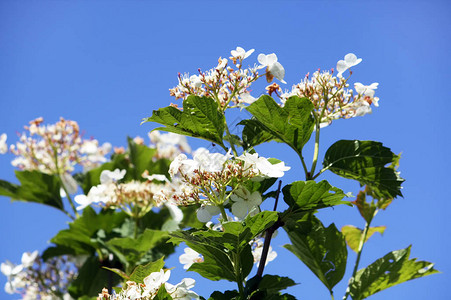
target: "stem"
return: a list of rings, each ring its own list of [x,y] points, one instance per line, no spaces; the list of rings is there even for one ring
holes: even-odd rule
[[[312,179],[312,175],[313,175],[315,170],[318,158],[319,152],[319,148],[320,130],[319,121],[316,122],[316,127],[315,142],[313,160],[311,170],[307,179],[307,180]]]
[[[260,279],[262,277],[265,266],[268,253],[272,236],[276,229],[283,225],[282,224],[279,220],[266,230],[265,238],[261,257],[259,264],[259,266],[257,271],[257,275]],[[275,199],[275,203],[273,211],[276,211],[279,197],[281,189],[281,181],[279,181],[279,183]]]
[[[224,208],[223,204],[219,204],[218,206],[220,209],[222,218],[224,219],[224,222],[228,221],[228,218]]]
[[[241,277],[241,272],[240,257],[240,253],[237,253],[235,257],[235,264],[234,262],[235,267],[236,279],[240,295],[240,299],[244,299],[244,290],[243,281]]]
[[[349,281],[348,286],[346,290],[346,294],[344,295],[343,300],[347,299],[350,293],[350,285],[353,281],[357,272],[362,252],[364,244],[366,240],[368,232],[370,228],[370,224],[377,211],[376,210],[371,218],[372,219],[367,220],[365,226],[363,233],[360,240],[358,249],[357,254],[357,256],[352,275],[351,279]]]
[[[334,300],[333,292],[331,291],[330,290],[330,295],[332,300]],[[111,273],[111,272],[110,271],[110,273]]]
[[[71,207],[75,214],[76,218],[80,217],[77,210],[76,209],[73,201],[64,183],[60,174],[58,172],[58,176],[60,180],[61,185],[65,193]]]
[[[306,180],[309,176],[309,173],[303,156],[301,152],[300,154],[298,151],[298,156],[300,157],[302,164],[305,174]]]

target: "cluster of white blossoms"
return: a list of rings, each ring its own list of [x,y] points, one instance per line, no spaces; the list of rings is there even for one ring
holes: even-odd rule
[[[10,146],[10,151],[17,156],[12,162],[12,165],[22,170],[38,170],[41,172],[49,174],[61,174],[73,172],[75,164],[80,164],[85,172],[107,161],[105,155],[111,150],[111,146],[108,142],[100,146],[97,140],[92,139],[90,140],[82,138],[77,122],[61,118],[57,123],[48,125],[43,125],[43,118],[38,118],[30,121],[30,125],[24,128],[29,132],[21,134],[17,143]]]
[[[257,238],[251,242],[252,252],[254,260],[254,263],[257,264],[257,268],[259,266],[259,262],[260,262],[263,250],[264,243],[264,239],[262,238]],[[265,266],[271,261],[273,261],[277,256],[277,252],[273,251],[271,246],[269,246],[268,251],[267,257],[266,259]]]
[[[290,96],[307,97],[313,102],[315,117],[320,120],[321,126],[326,126],[336,119],[346,119],[371,113],[371,104],[377,107],[379,98],[374,97],[376,88],[377,90],[378,83],[373,83],[370,85],[364,85],[358,82],[353,85],[355,90],[349,89],[348,79],[342,76],[343,72],[360,63],[363,59],[357,58],[354,54],[350,53],[345,56],[344,60],[340,60],[337,64],[337,69],[338,73],[335,77],[333,71],[315,71],[311,77],[308,73],[305,78],[299,83],[294,85],[291,90],[284,93],[280,96],[283,104]]]
[[[38,254],[38,250],[31,253],[27,252],[22,254],[21,264],[16,265],[8,261],[1,264],[1,271],[7,278],[7,282],[5,285],[5,291],[9,294],[21,294],[22,299],[34,300],[38,299],[47,300],[55,300],[59,299],[68,300],[72,299],[67,292],[68,285],[75,279],[75,269],[73,263],[70,262],[67,257],[57,257],[47,260],[44,264]]]
[[[125,178],[126,170],[115,169],[114,171],[106,170],[102,171],[100,177],[100,184],[91,188],[87,195],[79,195],[75,196],[74,200],[78,205],[76,210],[81,210],[90,205],[95,204],[105,208],[120,209],[124,211],[131,216],[138,218],[143,216],[154,207],[160,207],[164,204],[168,207],[173,218],[177,221],[181,221],[183,215],[179,208],[169,203],[163,202],[161,197],[157,196],[161,191],[169,188],[172,186],[164,175],[158,174],[150,175],[146,172],[142,174],[146,181],[138,181],[134,180],[122,183],[117,182]]]
[[[216,153],[210,153],[206,148],[199,148],[193,154],[193,159],[188,159],[185,154],[181,154],[174,159],[170,166],[169,172],[174,181],[179,181],[178,188],[173,190],[169,193],[160,195],[164,198],[173,201],[179,205],[186,205],[197,203],[202,205],[197,214],[198,218],[201,222],[208,222],[212,216],[219,214],[220,210],[219,206],[227,204],[229,199],[233,200],[232,213],[239,218],[243,218],[261,204],[261,196],[246,190],[242,185],[245,181],[252,180],[260,180],[270,177],[277,178],[283,176],[285,171],[289,171],[290,167],[285,166],[284,162],[273,164],[264,157],[259,157],[257,153],[251,154],[247,153],[235,158],[229,153],[224,154]]]
[[[277,57],[274,53],[267,55],[261,54],[257,57],[260,64],[243,70],[242,62],[253,53],[254,49],[247,51],[238,46],[236,50],[232,50],[230,59],[233,65],[229,66],[229,60],[221,58],[218,59],[218,65],[214,68],[204,72],[199,71],[199,75],[193,75],[189,76],[188,74],[178,76],[178,85],[170,90],[170,95],[178,99],[186,99],[189,95],[193,95],[211,97],[218,102],[223,110],[229,107],[243,107],[243,105],[252,103],[255,99],[250,94],[249,88],[252,83],[262,76],[258,74],[258,70],[265,68],[265,74],[268,82],[272,81],[274,77],[285,83],[283,80],[285,73],[283,66],[277,61]]]
[[[158,131],[153,131],[148,134],[151,143],[150,147],[157,150],[155,157],[155,159],[167,158],[165,159],[173,159],[177,156],[182,153],[191,153],[191,148],[189,145],[185,136],[169,132],[170,133],[161,133]]]
[[[126,286],[122,288],[121,292],[117,294],[113,293],[112,295],[109,294],[107,289],[103,289],[97,299],[100,300],[145,300],[154,299],[161,287],[164,286],[168,294],[175,300],[184,300],[199,299],[199,295],[190,290],[195,286],[195,280],[190,278],[184,278],[180,283],[173,285],[167,282],[170,276],[170,270],[163,270],[163,269],[158,272],[154,272],[143,279],[143,284],[132,281],[127,281]]]

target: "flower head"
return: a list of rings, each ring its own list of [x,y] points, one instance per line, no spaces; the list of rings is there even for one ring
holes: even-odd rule
[[[274,77],[276,78],[283,83],[286,83],[283,79],[285,75],[285,70],[281,64],[277,61],[278,59],[276,54],[272,53],[267,55],[263,54],[259,54],[258,57],[258,62],[262,65],[258,66],[259,69],[267,67],[266,68],[266,77],[268,82],[272,81]]]
[[[348,69],[360,63],[362,60],[361,58],[357,58],[356,54],[350,53],[346,55],[345,54],[344,60],[338,60],[336,68],[338,72],[339,72],[337,76],[339,76]]]

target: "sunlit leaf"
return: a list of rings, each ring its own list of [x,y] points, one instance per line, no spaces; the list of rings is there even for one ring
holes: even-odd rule
[[[295,96],[290,97],[285,103],[283,108],[269,96],[263,95],[256,101],[246,108],[255,118],[241,123],[245,125],[243,129],[243,139],[248,148],[266,141],[273,140],[285,143],[301,155],[303,146],[307,143],[313,131],[314,124],[314,120],[312,115],[313,105],[309,99]]]
[[[348,245],[353,251],[358,252],[358,250],[361,238],[362,238],[363,230],[358,228],[351,225],[347,225],[342,227],[341,231],[345,238]],[[379,226],[375,227],[370,227],[367,234],[366,238],[364,242],[366,242],[374,233],[378,232],[381,234],[383,234],[386,228],[386,226]]]
[[[417,261],[416,258],[410,259],[411,246],[407,247],[407,248],[391,252],[377,260],[367,267],[358,271],[355,277],[351,279],[350,288],[350,294],[353,300],[359,300],[364,299],[378,292],[398,284],[414,279],[440,272],[433,268],[434,264],[426,261]]]

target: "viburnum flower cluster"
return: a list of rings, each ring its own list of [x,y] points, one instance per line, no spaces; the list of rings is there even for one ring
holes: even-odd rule
[[[168,189],[170,184],[165,176],[160,174],[149,175],[146,173],[142,174],[146,181],[138,181],[134,180],[122,183],[118,182],[123,179],[127,171],[116,169],[113,171],[105,170],[101,172],[100,179],[101,184],[92,187],[87,195],[79,195],[75,196],[74,200],[78,205],[77,210],[81,210],[90,205],[95,204],[105,208],[120,209],[124,211],[132,217],[139,218],[143,216],[154,207],[160,207],[164,204],[169,208],[173,216],[177,216],[176,219],[180,221],[183,217],[181,212],[176,206],[168,203],[163,203],[161,197],[156,196],[163,190]]]
[[[73,172],[75,164],[80,164],[86,171],[98,166],[108,160],[104,156],[111,150],[111,146],[108,142],[100,146],[97,140],[91,139],[83,139],[77,122],[61,118],[57,123],[48,125],[43,125],[43,118],[38,118],[31,121],[29,126],[24,126],[28,133],[23,133],[19,138],[17,143],[10,146],[10,151],[17,156],[12,162],[12,165],[22,170],[38,170],[41,172],[49,174],[61,174]]]
[[[272,81],[274,77],[283,82],[285,71],[282,65],[277,61],[277,57],[274,53],[269,55],[261,54],[257,57],[260,64],[243,70],[243,61],[253,53],[254,49],[246,51],[242,47],[237,47],[236,50],[232,50],[230,59],[233,64],[229,64],[229,59],[219,57],[218,61],[218,65],[214,68],[204,72],[199,70],[199,75],[190,75],[186,74],[178,76],[178,85],[170,90],[170,95],[178,99],[185,99],[190,95],[210,97],[216,100],[223,111],[229,107],[241,107],[245,104],[249,104],[256,100],[250,95],[249,86],[261,76],[266,75],[268,82]],[[259,75],[258,70],[265,68],[265,74]]]
[[[8,261],[1,264],[1,271],[7,278],[7,282],[5,285],[5,291],[9,294],[21,294],[22,299],[47,299],[51,300],[56,299],[70,300],[72,299],[67,292],[68,285],[75,279],[76,274],[74,265],[67,256],[62,256],[49,259],[44,263],[39,255],[37,250],[31,253],[27,252],[22,254],[21,264],[16,265]]]
[[[144,284],[139,284],[133,281],[127,281],[125,287],[123,287],[120,293],[110,295],[107,289],[102,290],[97,299],[100,300],[145,300],[154,299],[161,287],[164,286],[168,294],[175,300],[184,300],[199,299],[199,295],[190,290],[195,286],[195,280],[190,278],[184,278],[180,283],[173,285],[167,282],[169,279],[171,271],[162,269],[158,272],[154,272],[143,279]]]
[[[314,112],[316,119],[320,122],[322,126],[326,126],[336,119],[346,119],[371,113],[371,104],[377,107],[379,98],[374,97],[376,88],[377,90],[378,83],[373,83],[370,85],[364,85],[358,82],[354,84],[354,90],[349,89],[348,79],[342,76],[343,72],[360,63],[362,59],[358,58],[352,53],[346,55],[344,60],[340,60],[337,64],[338,75],[334,77],[334,70],[330,71],[315,71],[311,77],[308,73],[300,83],[293,85],[292,89],[280,95],[283,104],[290,96],[306,97],[310,99],[314,106]]]
[[[261,198],[247,191],[242,184],[249,180],[260,180],[270,177],[278,178],[283,176],[285,171],[289,171],[290,167],[285,166],[284,162],[273,164],[263,157],[259,157],[257,153],[251,154],[247,153],[235,158],[229,152],[225,154],[217,153],[210,153],[206,148],[199,148],[193,154],[193,159],[188,159],[185,154],[181,154],[174,159],[170,166],[169,173],[173,179],[181,178],[181,186],[170,194],[162,195],[168,199],[171,199],[180,205],[186,205],[198,203],[203,205],[197,212],[198,219],[202,222],[208,222],[212,216],[219,214],[223,205],[228,203],[229,198],[236,203],[232,206],[232,213],[236,216],[242,218],[244,217],[261,203]]]

